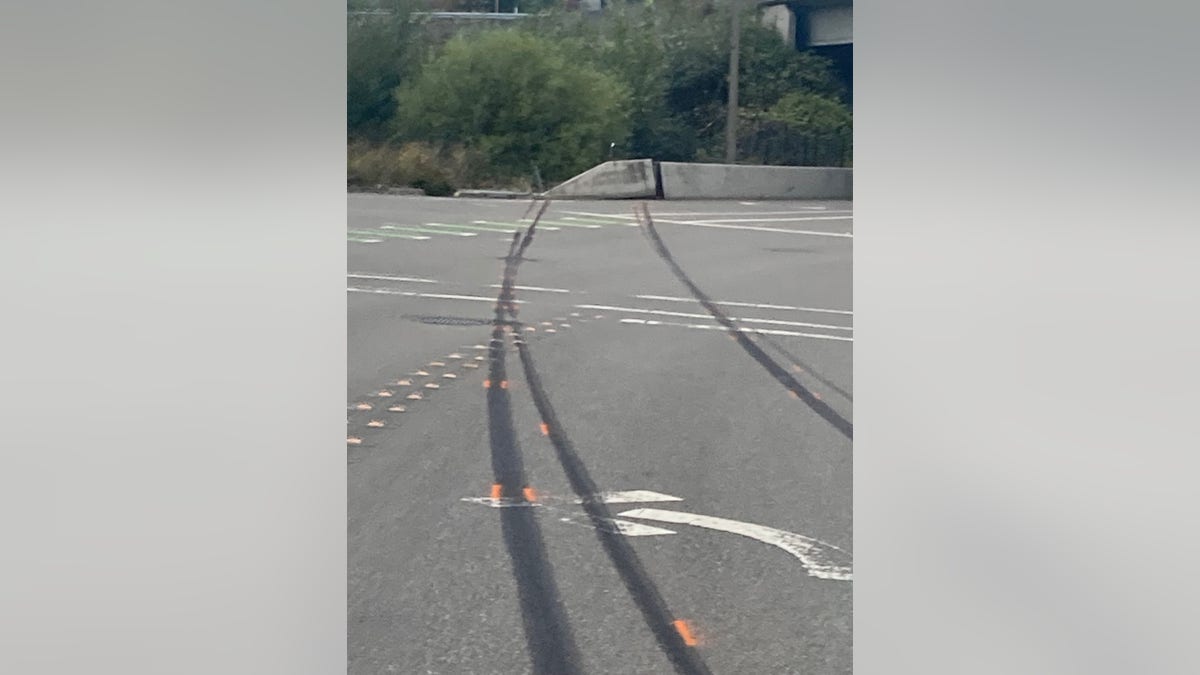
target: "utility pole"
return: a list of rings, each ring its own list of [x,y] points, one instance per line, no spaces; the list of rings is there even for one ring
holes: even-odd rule
[[[725,160],[730,164],[735,163],[737,150],[738,92],[740,37],[740,11],[737,0],[730,0],[731,15],[730,66],[728,81],[728,89]]]

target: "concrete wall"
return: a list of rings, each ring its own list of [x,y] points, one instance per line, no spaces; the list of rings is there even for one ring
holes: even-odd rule
[[[663,199],[852,199],[852,169],[845,168],[763,166],[661,162],[660,167]]]
[[[796,41],[796,30],[797,26],[795,14],[788,5],[775,5],[766,7],[762,11],[761,22],[779,32],[786,45],[794,45]]]
[[[853,7],[836,6],[811,9],[808,14],[808,46],[823,46],[853,43]]]
[[[657,191],[657,186],[652,161],[648,159],[611,161],[603,163],[556,186],[545,193],[546,198],[571,198],[619,199],[624,198],[655,198]]]

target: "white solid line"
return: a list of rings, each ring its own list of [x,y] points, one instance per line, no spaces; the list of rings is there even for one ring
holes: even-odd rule
[[[710,314],[675,312],[660,310],[621,307],[602,305],[580,304],[574,307],[581,309],[591,309],[646,314],[684,318],[712,318]],[[852,331],[852,327],[834,325],[767,319],[728,317],[735,322],[760,323],[778,325]]]
[[[657,222],[699,227],[768,232],[846,238],[853,238],[853,233],[801,230],[755,226],[722,224],[704,222],[658,219]]]
[[[355,243],[363,243],[368,244],[381,243],[385,240],[379,239],[357,238],[348,238],[348,241]]]
[[[570,289],[549,288],[530,286],[514,285],[513,289],[538,292],[571,293]],[[491,284],[488,288],[502,288],[502,284]]]
[[[433,232],[454,236],[470,237],[477,236],[478,233],[458,232],[450,231],[432,230],[418,226],[403,226],[386,224],[380,226],[379,229],[384,229],[396,231]]]
[[[512,226],[518,228],[522,226],[522,223],[515,221],[498,221],[476,220],[472,222],[477,224],[501,226],[505,227]],[[560,231],[562,228],[551,226],[539,226],[538,230],[555,231]]]
[[[382,275],[355,273],[347,273],[348,278],[379,280],[402,282],[420,283],[435,284],[439,283],[438,281],[424,278],[399,276]]]
[[[817,578],[848,581],[853,580],[849,554],[837,547],[819,540],[786,531],[741,521],[660,509],[631,509],[617,515],[678,524],[683,524],[741,535],[779,548],[799,559],[809,575]]]
[[[852,220],[854,216],[849,215],[845,216],[812,216],[781,218],[740,218],[718,219],[700,219],[693,221],[697,223],[731,223],[748,222],[752,223],[769,222],[815,221],[834,220]]]
[[[586,216],[609,219],[633,219],[635,216],[623,214],[612,214],[591,212],[569,211],[565,211],[563,212],[579,216]]]
[[[684,501],[681,498],[649,490],[629,490],[627,491],[608,491],[597,494],[603,503],[610,504],[640,503]],[[583,499],[576,499],[574,503],[583,504]]]
[[[821,334],[815,334],[791,331],[769,329],[739,328],[738,332],[743,333],[795,337],[805,337],[838,341],[853,342],[853,338]],[[725,327],[718,324],[702,325],[629,318],[619,320],[623,324],[633,324],[653,326],[666,326],[690,328],[695,329],[728,331]]]
[[[852,315],[853,311],[831,309],[815,308],[768,304],[731,301],[713,301],[719,305],[734,306],[764,309],[769,309],[826,313],[845,315]],[[693,303],[698,302],[693,298],[687,298],[671,296],[653,295],[635,295],[634,297],[640,299]]]
[[[696,216],[737,216],[760,215],[793,215],[818,211],[822,213],[852,213],[851,209],[829,209],[825,207],[799,207],[795,209],[783,211],[734,211],[682,212],[651,212],[651,217]],[[564,212],[584,216],[589,216],[607,218],[614,218],[631,219],[635,216],[622,214],[607,214],[591,212],[566,211]]]
[[[495,302],[497,298],[491,297],[483,296],[448,294],[430,293],[422,293],[411,291],[401,291],[393,289],[377,288],[348,287],[346,291],[351,292],[366,293],[435,299],[441,299]],[[518,304],[525,304],[524,300],[513,300]]]

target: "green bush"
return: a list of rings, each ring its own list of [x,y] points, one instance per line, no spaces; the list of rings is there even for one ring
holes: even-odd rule
[[[785,95],[765,111],[765,118],[787,123],[812,133],[836,133],[848,131],[852,128],[852,113],[846,105],[826,97],[806,92],[793,92]]]
[[[462,148],[441,148],[427,143],[409,143],[401,145],[378,145],[360,141],[348,145],[348,182],[350,186],[371,187],[379,185],[392,187],[405,186],[419,188],[432,195],[438,196],[454,194],[456,188],[475,184],[478,179],[474,172],[480,161]]]
[[[565,179],[605,159],[610,143],[623,144],[629,134],[629,90],[615,78],[570,58],[552,41],[516,30],[498,29],[475,34],[469,41],[460,35],[448,42],[437,57],[425,65],[418,77],[396,90],[397,110],[393,127],[398,140],[420,140],[437,143],[459,144],[483,157],[493,178],[510,179],[532,175],[535,165],[547,181]]]

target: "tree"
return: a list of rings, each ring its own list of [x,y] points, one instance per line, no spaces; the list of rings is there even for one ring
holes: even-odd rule
[[[547,180],[565,179],[605,159],[610,143],[623,143],[629,133],[629,91],[616,78],[568,58],[554,42],[518,30],[496,29],[450,40],[437,57],[426,65],[417,79],[396,89],[397,111],[394,127],[397,140],[420,140],[461,145],[484,156],[497,178],[513,178],[530,175],[535,165]]]
[[[349,14],[347,28],[347,124],[349,137],[377,140],[383,137],[395,111],[394,89],[407,77],[411,76],[419,65],[424,40],[420,25],[413,22],[411,13],[412,3],[408,0],[389,0],[378,6],[361,6],[359,10],[381,9],[387,12],[382,14]]]

